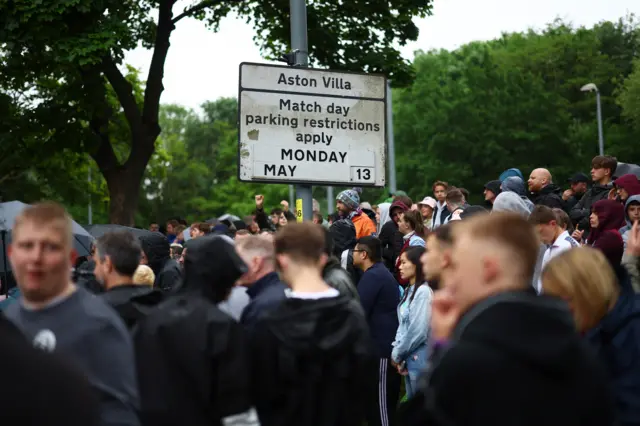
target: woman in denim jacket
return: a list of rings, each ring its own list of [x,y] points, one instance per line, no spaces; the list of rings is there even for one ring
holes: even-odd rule
[[[430,333],[429,326],[431,314],[431,304],[433,293],[425,281],[420,260],[421,255],[425,252],[425,247],[410,247],[401,254],[399,271],[403,279],[407,280],[409,283],[397,309],[399,321],[399,325],[393,345],[392,360],[399,373],[405,376],[405,385],[407,398],[411,398],[417,390],[417,383],[421,373],[426,369],[428,360],[427,345]]]

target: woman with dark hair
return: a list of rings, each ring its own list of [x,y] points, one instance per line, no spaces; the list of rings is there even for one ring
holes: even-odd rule
[[[427,344],[430,333],[431,302],[433,297],[433,292],[426,282],[420,259],[425,252],[425,247],[410,247],[400,255],[400,266],[399,271],[402,278],[408,281],[408,285],[400,302],[397,309],[399,324],[393,346],[391,358],[399,373],[405,377],[405,385],[407,397],[411,398],[416,392],[418,379],[427,366],[428,355]]]
[[[408,281],[402,278],[399,273],[400,261],[402,254],[410,247],[418,246],[425,247],[424,232],[424,226],[420,212],[408,210],[402,213],[398,221],[398,230],[401,235],[402,233],[403,243],[395,264],[395,274],[394,274],[400,285],[404,286],[408,285]]]

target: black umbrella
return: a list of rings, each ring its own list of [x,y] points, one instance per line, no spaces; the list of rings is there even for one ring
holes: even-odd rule
[[[640,166],[635,164],[622,163],[618,163],[615,173],[615,177],[618,178],[626,174],[632,174],[640,179]]]
[[[23,209],[30,206],[19,201],[12,201],[10,202],[0,203],[0,234],[2,245],[2,259],[0,259],[0,272],[5,272],[11,269],[7,259],[6,248],[11,242],[11,230],[17,217]],[[73,244],[79,256],[86,256],[90,255],[91,249],[91,244],[94,238],[81,226],[73,220],[72,226],[74,239]]]
[[[154,234],[154,232],[145,229],[141,229],[135,228],[114,224],[97,224],[93,225],[86,226],[87,231],[95,238],[99,238],[106,233],[114,231],[129,231],[137,238]]]

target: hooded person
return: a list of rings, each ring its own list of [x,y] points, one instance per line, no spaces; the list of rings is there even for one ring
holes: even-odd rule
[[[528,207],[530,212],[533,210],[534,206],[533,202],[527,197],[527,193],[525,183],[523,179],[517,176],[512,176],[505,178],[501,185],[501,192],[511,192],[515,193],[520,196],[525,203]]]
[[[391,220],[390,211],[391,203],[385,202],[378,205],[379,213],[379,219],[377,225],[378,235],[380,235],[382,228],[387,222]]]
[[[139,237],[140,242],[144,256],[141,263],[147,265],[153,270],[155,277],[154,287],[166,292],[174,292],[180,288],[182,276],[179,264],[170,256],[170,245],[166,238],[160,233],[144,235]]]
[[[529,217],[531,212],[525,200],[515,192],[508,191],[500,193],[494,203],[492,212],[510,212],[519,214],[525,218]],[[541,243],[539,249],[538,257],[531,283],[534,288],[538,289],[538,285],[542,270],[542,265],[547,246]]]
[[[606,199],[595,202],[592,207],[592,212],[590,219],[591,231],[587,239],[586,244],[602,251],[609,261],[611,265],[615,270],[619,269],[624,251],[624,243],[621,235],[619,231],[620,227],[625,223],[625,217],[624,208],[618,201]]]
[[[494,202],[492,212],[512,212],[517,213],[521,215],[526,218],[530,215],[530,211],[528,206],[526,202],[520,196],[514,192],[507,191],[499,194],[496,198]]]
[[[217,306],[228,297],[235,283],[247,270],[247,266],[235,251],[234,246],[220,236],[209,235],[190,241],[184,268],[184,285],[182,291],[159,305],[144,318],[140,320],[134,336],[141,401],[140,419],[143,426],[165,426],[229,424],[257,425],[257,416],[252,407],[248,356],[243,327]]]
[[[508,178],[511,177],[518,177],[524,181],[524,177],[521,171],[517,168],[510,168],[501,173],[500,177],[499,175],[499,180],[503,182]]]
[[[638,179],[638,177],[633,174],[625,174],[618,178],[614,182],[614,186],[616,189],[620,200],[623,204],[632,196],[640,195],[640,182]]]
[[[634,223],[640,221],[640,195],[629,196],[625,205],[625,213],[626,225],[619,230],[622,236],[625,250],[622,260],[622,265],[624,265],[628,272],[633,287],[636,292],[640,292],[640,257],[634,255],[627,250],[627,243],[631,234],[631,230]]]
[[[360,205],[360,187],[341,191],[336,198],[336,209],[340,214],[341,218],[348,219],[352,221],[356,229],[356,238],[358,239],[364,237],[364,236],[377,235],[377,227],[368,215],[361,210]]]
[[[500,194],[501,190],[501,186],[502,182],[499,180],[494,180],[487,182],[484,186],[484,190],[485,202],[487,207],[491,207],[496,197]]]

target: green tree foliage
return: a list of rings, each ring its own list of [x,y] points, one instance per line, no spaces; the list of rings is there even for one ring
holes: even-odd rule
[[[624,82],[618,97],[618,103],[621,107],[623,111],[623,115],[636,129],[640,131],[640,59],[637,59],[634,63],[634,69],[633,71]]]
[[[502,171],[511,167],[519,167],[526,175],[535,167],[548,167],[561,185],[571,173],[588,170],[591,158],[597,154],[597,128],[595,95],[579,91],[581,86],[590,82],[597,84],[602,94],[605,142],[605,151],[627,162],[637,162],[640,158],[640,147],[637,143],[637,134],[621,118],[621,110],[614,97],[619,86],[631,71],[632,59],[640,46],[640,29],[632,17],[616,23],[604,22],[591,29],[575,28],[558,21],[539,33],[507,34],[495,41],[472,43],[452,52],[443,51],[419,52],[414,61],[417,78],[411,87],[394,91],[394,111],[398,181],[400,187],[416,197],[421,197],[430,193],[433,180],[442,179],[471,190],[473,202],[479,202],[484,183],[497,178]],[[621,99],[634,98],[630,88]],[[633,82],[628,80],[625,88],[633,87]],[[624,105],[632,116],[633,107]]]
[[[256,38],[267,56],[278,59],[287,49],[289,34],[289,2],[284,0],[201,0],[197,2],[170,0],[79,0],[69,1],[15,0],[3,3],[0,15],[0,89],[3,93],[29,98],[27,119],[12,122],[26,125],[17,132],[36,133],[35,144],[51,153],[69,150],[78,153],[88,153],[95,161],[107,184],[110,204],[109,217],[113,223],[133,224],[146,167],[154,153],[156,140],[160,133],[159,114],[165,60],[170,46],[171,34],[181,20],[191,17],[206,20],[215,32],[221,19],[232,13],[253,23],[258,32]],[[313,64],[341,69],[386,73],[400,83],[410,83],[413,68],[400,55],[397,47],[417,38],[418,30],[411,18],[429,13],[432,0],[397,0],[390,2],[371,2],[367,0],[353,0],[345,3],[323,0],[308,5],[310,53]],[[124,54],[140,45],[154,50],[143,91],[139,90],[121,69]],[[118,143],[126,143],[129,148],[124,156],[115,148]],[[23,148],[17,138],[10,138],[17,145],[13,151]],[[24,112],[17,107],[10,116]],[[37,125],[33,125],[31,117],[38,117]],[[111,94],[115,94],[117,105],[113,104]]]
[[[239,182],[237,178],[237,101],[232,98],[222,98],[214,102],[207,102],[201,106],[201,111],[195,112],[176,105],[163,105],[160,112],[160,124],[164,130],[160,141],[167,154],[166,163],[166,174],[162,179],[148,182],[144,187],[151,200],[151,218],[162,220],[172,216],[183,216],[189,221],[204,220],[227,213],[240,215],[252,213],[255,208],[254,195],[263,194],[266,200],[265,205],[267,209],[279,206],[280,201],[288,198],[288,186],[275,184],[265,185]]]

